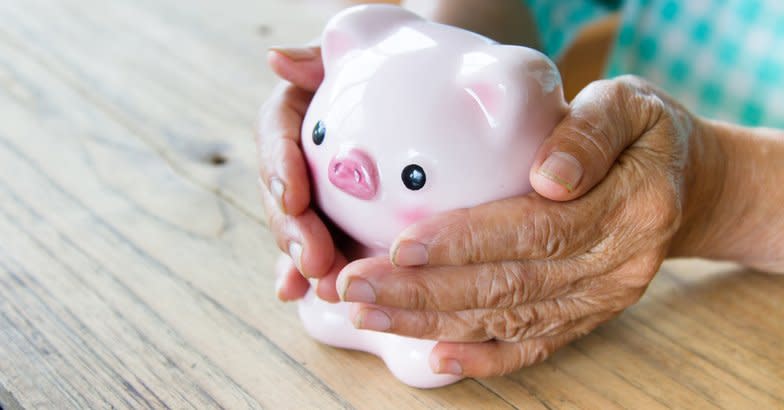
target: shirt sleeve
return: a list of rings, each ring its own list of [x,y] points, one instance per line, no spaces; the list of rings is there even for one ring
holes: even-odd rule
[[[568,45],[572,42],[581,29],[588,23],[611,13],[619,8],[620,0],[523,0],[530,9],[535,21],[540,37],[543,52],[554,59],[559,58]]]

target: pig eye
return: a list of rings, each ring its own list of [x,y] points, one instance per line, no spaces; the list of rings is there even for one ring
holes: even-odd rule
[[[312,133],[312,139],[314,144],[318,145],[322,144],[326,136],[326,128],[323,121],[318,121],[315,126]]]
[[[412,164],[405,167],[402,172],[401,177],[404,184],[407,188],[413,191],[420,190],[425,186],[426,180],[426,175],[422,167],[416,164]]]

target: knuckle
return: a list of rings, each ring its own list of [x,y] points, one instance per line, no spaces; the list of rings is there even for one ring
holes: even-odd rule
[[[483,229],[484,223],[479,219],[481,218],[473,208],[458,210],[458,217],[464,218],[462,241],[454,251],[458,252],[463,255],[463,258],[467,258],[469,263],[474,263],[486,260],[486,253],[483,244],[483,239],[485,239],[485,229]],[[457,255],[453,255],[453,259],[462,259]]]
[[[486,319],[485,327],[487,334],[493,338],[506,342],[519,342],[529,337],[532,331],[532,325],[536,322],[537,316],[530,310],[516,310],[505,309],[503,310],[497,310],[488,315]]]
[[[512,262],[502,262],[502,263],[482,266],[476,278],[476,283],[473,289],[486,289],[482,292],[474,292],[479,306],[483,307],[500,309],[501,308],[509,308],[520,304],[527,300],[526,288],[523,284],[522,276],[518,263]]]
[[[634,75],[623,75],[612,79],[598,82],[599,94],[603,105],[613,109],[609,110],[621,114],[620,118],[612,118],[614,125],[625,135],[642,135],[654,126],[662,116],[667,105],[663,99],[658,89],[645,79]]]
[[[533,252],[533,257],[543,259],[552,259],[560,257],[568,253],[569,248],[565,237],[563,234],[564,224],[569,224],[570,222],[553,213],[533,213],[531,216],[531,223],[532,227],[529,232],[533,237],[526,244],[524,238],[521,238],[521,246],[538,246],[537,250]]]
[[[410,333],[409,336],[425,339],[437,340],[448,342],[467,342],[484,341],[488,339],[484,330],[476,321],[473,313],[468,313],[422,312],[421,316],[422,318],[416,331]]]
[[[431,287],[425,275],[411,275],[401,282],[409,285],[402,287],[402,301],[405,307],[411,310],[425,310],[433,306],[438,306],[439,304],[436,295],[432,292]]]
[[[614,152],[617,144],[615,138],[612,138],[611,134],[614,124],[606,118],[589,118],[582,115],[573,117],[573,122],[570,126],[572,132],[576,134],[579,138],[574,141],[582,150],[590,154],[591,157],[597,157],[601,159],[603,163],[611,163],[615,158]],[[602,112],[600,115],[606,117],[606,113]]]
[[[420,315],[421,319],[418,321],[418,326],[416,326],[409,332],[409,336],[430,339],[438,339],[441,332],[441,321],[435,312],[424,312]]]
[[[431,243],[436,244],[437,252],[443,257],[458,264],[470,264],[481,260],[482,254],[480,238],[481,238],[481,223],[474,221],[477,217],[471,208],[464,208],[451,211],[441,215],[433,222],[433,226],[438,226],[439,229],[432,233]]]
[[[528,338],[550,336],[561,333],[570,325],[574,319],[583,315],[582,309],[581,309],[573,303],[564,303],[559,299],[532,306],[531,313],[534,317],[534,324],[530,329],[527,335]]]

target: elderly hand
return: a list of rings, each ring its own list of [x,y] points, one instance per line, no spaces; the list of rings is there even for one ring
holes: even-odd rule
[[[704,199],[710,190],[692,187],[697,171],[696,164],[710,148],[700,137],[702,123],[647,83],[632,76],[592,83],[575,98],[568,114],[542,146],[530,176],[536,193],[435,216],[404,230],[391,251],[392,264],[386,257],[359,260],[347,265],[336,282],[342,299],[354,303],[352,314],[356,327],[442,341],[431,352],[430,365],[437,372],[482,377],[506,374],[546,358],[553,351],[588,332],[638,301],[672,246],[677,246],[676,233],[689,230],[690,204]]]
[[[274,71],[286,81],[281,83],[262,107],[257,132],[262,198],[271,231],[275,234],[278,246],[282,251],[277,267],[278,280],[275,288],[280,300],[294,300],[303,296],[310,286],[307,278],[320,278],[317,293],[322,299],[334,302],[339,301],[335,288],[335,279],[340,270],[346,263],[346,258],[336,249],[330,232],[317,214],[310,206],[310,189],[306,164],[299,144],[302,121],[309,104],[324,75],[320,52],[318,47],[272,49],[269,54],[269,62]]]

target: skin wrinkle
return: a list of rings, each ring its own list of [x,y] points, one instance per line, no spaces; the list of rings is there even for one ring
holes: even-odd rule
[[[590,302],[586,300],[574,298],[567,298],[563,299],[554,299],[528,306],[522,306],[514,310],[491,310],[483,318],[486,333],[491,337],[509,342],[551,335],[568,331],[569,325],[580,323],[588,318],[602,313],[603,304]],[[626,299],[637,300],[637,293],[632,297]],[[544,319],[555,317],[558,319],[550,321]]]
[[[697,183],[699,177],[697,165],[706,158],[713,158],[712,177],[719,181],[725,181],[727,172],[725,159],[727,154],[721,144],[707,142],[706,130],[704,125],[698,123],[694,128],[695,137],[691,143],[684,143],[688,152],[688,157],[684,171],[687,176],[684,181],[680,198],[684,208],[684,217],[682,229],[676,235],[667,253],[672,256],[682,255],[681,245],[685,237],[696,249],[705,248],[700,242],[707,238],[708,234],[699,239],[693,235],[696,231],[698,218],[688,213],[693,198],[700,198],[705,205],[701,207],[692,206],[691,209],[695,210],[701,208],[700,213],[709,218],[706,220],[714,220],[713,215],[717,207],[712,205],[717,203],[724,193],[724,184],[719,183],[717,187],[707,193],[704,192],[706,185]],[[698,192],[685,193],[687,186],[693,187],[692,190]]]
[[[518,254],[525,254],[528,244],[528,240],[534,235],[531,235],[531,230],[535,230],[529,225],[531,224],[523,223],[519,224],[517,229],[515,229],[516,237],[516,243],[514,244]]]
[[[601,161],[605,163],[612,163],[614,159],[613,156],[613,151],[610,147],[604,146],[600,143],[596,141],[596,135],[600,136],[602,141],[606,142],[610,140],[609,136],[606,132],[601,130],[598,126],[594,125],[594,121],[584,117],[575,115],[571,118],[577,123],[570,123],[567,128],[568,132],[572,133],[582,138],[571,140],[576,143],[587,152],[595,152],[601,155]],[[589,147],[593,149],[585,149]],[[587,126],[588,130],[585,129]],[[602,123],[602,121],[597,122]]]
[[[573,298],[548,300],[530,305],[522,305],[511,311],[506,311],[498,309],[486,309],[452,312],[445,314],[439,314],[435,312],[425,312],[424,317],[419,318],[425,322],[420,322],[413,328],[411,336],[429,338],[436,338],[438,334],[446,332],[445,324],[451,321],[454,329],[454,322],[460,323],[459,332],[446,340],[464,340],[479,341],[486,340],[492,337],[508,340],[537,337],[552,326],[544,318],[556,317],[555,323],[567,324],[579,321],[581,317],[594,316],[601,313],[602,301],[604,297],[615,292],[599,288],[591,294],[602,295],[598,298],[578,299]],[[625,299],[631,303],[636,301],[641,293],[639,289]],[[517,337],[512,334],[519,334],[523,336]],[[514,325],[518,328],[509,328]]]
[[[784,273],[784,265],[777,261],[776,252],[781,250],[782,237],[781,233],[784,228],[783,219],[769,217],[777,214],[780,203],[762,200],[755,200],[754,196],[771,196],[774,192],[763,192],[774,189],[781,193],[779,181],[771,181],[771,176],[781,175],[780,160],[778,171],[775,165],[781,149],[777,152],[771,143],[784,133],[767,129],[750,130],[715,121],[709,124],[714,138],[720,139],[719,148],[725,157],[738,158],[734,161],[725,161],[725,173],[724,184],[720,184],[721,193],[717,194],[713,212],[726,215],[738,223],[722,226],[714,226],[709,229],[699,250],[716,258],[735,260],[757,269]],[[751,193],[743,196],[741,201],[732,201],[742,185],[754,188],[745,188]],[[756,241],[744,241],[743,238],[755,237]],[[755,140],[756,146],[750,141],[758,135],[762,137]],[[747,181],[756,181],[751,186]],[[764,168],[759,164],[770,164]]]
[[[436,306],[439,304],[439,296],[429,291],[430,287],[425,285],[424,282],[428,279],[424,276],[420,275],[408,275],[407,279],[404,283],[409,284],[408,289],[425,289],[425,291],[408,291],[404,293],[408,295],[409,301],[407,305],[412,307],[413,310],[425,310],[428,305],[428,299],[435,301]]]
[[[480,301],[480,306],[496,306],[500,308],[515,306],[514,299],[515,295],[522,291],[514,282],[514,277],[511,273],[507,263],[495,264],[489,269],[480,269],[480,273],[479,277],[484,277],[483,279],[489,280],[489,287],[488,292],[478,292],[477,294]],[[477,289],[481,289],[487,282],[482,283],[477,283]],[[492,272],[486,276],[481,274],[481,272],[488,272]]]
[[[585,167],[586,173],[600,173],[610,166],[603,180],[576,199],[559,204],[557,208],[535,194],[452,213],[438,225],[430,223],[426,245],[430,246],[431,258],[460,265],[461,275],[473,272],[487,280],[461,280],[473,289],[437,286],[443,280],[412,280],[410,286],[380,287],[394,290],[385,298],[397,298],[405,308],[456,307],[455,296],[462,296],[466,306],[480,305],[486,308],[444,312],[392,309],[393,326],[400,331],[425,334],[433,338],[446,337],[452,340],[487,340],[491,336],[515,339],[518,343],[503,342],[437,345],[433,354],[438,358],[454,358],[460,360],[466,375],[498,375],[544,359],[560,346],[583,335],[638,302],[665,257],[675,252],[700,253],[716,244],[728,246],[715,252],[746,251],[726,244],[752,234],[765,220],[752,218],[753,198],[731,207],[727,205],[739,183],[765,178],[767,170],[754,168],[751,161],[725,161],[733,154],[746,153],[750,144],[742,138],[716,143],[710,133],[752,134],[751,130],[717,124],[694,117],[655,87],[635,77],[627,76],[593,83],[573,103],[583,101],[583,108],[568,112],[565,126],[556,132],[544,146],[549,149],[558,146],[595,153],[596,158],[606,157],[607,163]],[[758,266],[777,265],[784,271],[780,256],[752,245],[750,253],[754,258],[771,255],[764,260],[755,259]],[[728,219],[742,225],[704,228],[706,217]],[[768,241],[784,240],[784,229],[765,234]],[[406,271],[412,276],[433,266],[427,266]],[[725,182],[715,187],[703,182],[715,180]],[[615,152],[624,144],[629,144],[621,153]],[[507,261],[492,262],[503,255]],[[747,180],[737,180],[745,171]]]
[[[571,250],[563,245],[563,232],[574,231],[568,227],[564,227],[564,225],[555,226],[553,222],[554,215],[561,217],[557,214],[546,214],[535,212],[530,215],[530,223],[525,225],[531,225],[529,233],[532,237],[528,238],[519,238],[518,241],[519,246],[529,250],[532,244],[539,244],[544,250],[544,254],[541,255],[541,259],[559,259],[569,255]]]
[[[469,263],[474,263],[485,259],[482,253],[483,247],[478,245],[482,243],[474,224],[475,218],[472,214],[474,208],[468,208],[466,212],[467,213],[466,224],[466,228],[469,240],[466,248],[464,248],[467,254],[473,249],[476,253],[470,257]],[[460,259],[453,256],[453,260]]]
[[[636,230],[641,232],[651,232],[655,234],[661,234],[665,237],[671,237],[680,221],[680,204],[668,208],[664,208],[665,212],[661,213],[662,208],[657,204],[668,203],[672,205],[679,202],[674,193],[679,190],[673,186],[671,179],[665,177],[666,182],[662,185],[672,187],[668,194],[648,188],[653,185],[662,186],[661,179],[655,177],[653,181],[643,179],[643,185],[634,187],[631,192],[640,192],[636,195],[628,195],[627,198],[637,198],[637,202],[644,203],[648,209],[642,211],[642,219],[638,211],[634,216],[636,220]],[[494,320],[490,320],[490,329],[505,338],[527,332],[519,326],[530,328],[530,322],[523,321],[513,315],[503,314],[493,316]],[[639,286],[630,286],[621,297],[610,298],[610,312],[617,312],[637,301],[642,293]],[[536,222],[538,236],[547,238],[546,243],[547,256],[551,257],[559,252],[561,247],[552,241],[552,219],[546,219],[547,223]],[[646,175],[644,169],[648,168],[645,163],[633,160],[627,162],[626,167],[632,167],[639,176]],[[640,278],[643,284],[647,284],[653,273],[643,272],[632,276]],[[662,157],[661,153],[651,152],[650,154],[642,153],[641,158],[649,157],[658,158]],[[648,202],[644,198],[650,195],[654,197]],[[625,212],[620,212],[619,218],[624,219]],[[674,158],[670,155],[665,155],[670,162]],[[567,309],[561,304],[560,310]],[[653,259],[663,259],[662,255]],[[602,302],[598,302],[596,306],[602,306]],[[504,322],[499,325],[498,320]],[[644,199],[640,201],[641,194]],[[662,138],[660,133],[657,138]]]
[[[469,306],[473,299],[478,299],[481,306],[490,306],[495,303],[494,297],[495,293],[494,290],[496,286],[497,279],[495,279],[495,275],[491,270],[486,267],[482,267],[479,271],[476,277],[473,289],[466,289],[466,294],[465,303]],[[491,285],[489,294],[485,294],[484,292],[478,292],[476,296],[472,295],[474,289],[482,289],[482,286],[487,283],[489,275]],[[481,298],[488,298],[484,300]]]

